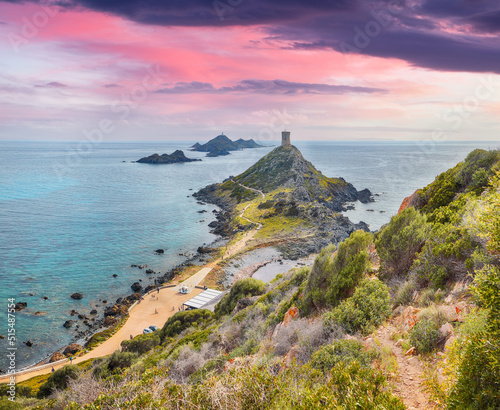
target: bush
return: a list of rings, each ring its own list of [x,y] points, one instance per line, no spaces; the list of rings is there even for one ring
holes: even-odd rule
[[[78,368],[72,365],[67,365],[62,368],[52,373],[44,384],[40,388],[37,394],[37,398],[44,398],[49,396],[55,389],[59,390],[63,390],[67,388],[71,379],[77,379],[79,374]]]
[[[487,249],[493,254],[500,255],[500,175],[500,171],[492,181],[493,190],[486,196],[484,206],[480,213],[478,226],[479,228],[481,237],[487,240]]]
[[[97,365],[93,368],[93,375],[99,378],[103,378],[103,379],[115,374],[120,374],[122,369],[130,367],[134,362],[137,358],[137,353],[116,351],[114,353],[107,357],[97,362],[96,360]]]
[[[209,322],[214,316],[210,310],[204,309],[196,309],[192,310],[184,311],[177,313],[166,321],[160,332],[160,340],[162,344],[166,337],[173,337],[179,334],[186,329],[192,326]]]
[[[409,280],[400,285],[397,290],[394,299],[394,307],[409,305],[413,300],[413,295],[417,288],[416,284],[413,280]]]
[[[377,327],[381,325],[384,320],[390,316],[391,312],[391,301],[388,287],[378,279],[365,279],[356,289],[353,296],[343,302],[331,312],[324,314],[323,319],[326,325],[331,328],[339,324],[348,333],[353,334],[359,331],[365,334],[369,334]]]
[[[363,344],[356,340],[335,340],[332,344],[322,347],[315,352],[311,357],[310,363],[311,367],[321,370],[326,373],[328,372],[339,363],[350,364],[354,361],[357,361],[362,367],[370,367],[371,362],[376,358],[377,354],[374,352],[365,352]]]
[[[428,288],[423,291],[420,298],[420,301],[423,306],[428,307],[443,300],[445,294],[441,289],[435,290],[431,288]]]
[[[419,319],[413,328],[409,331],[409,339],[411,344],[416,348],[419,353],[429,353],[435,350],[441,337],[439,330],[439,323],[430,316],[424,316]]]
[[[412,207],[410,207],[392,218],[390,223],[383,228],[378,234],[376,240],[376,245],[377,251],[381,260],[381,272],[386,278],[399,277],[406,277],[417,255],[421,250],[425,243],[429,235],[430,227],[425,216]]]
[[[152,349],[160,344],[160,339],[159,332],[155,332],[149,334],[139,335],[131,340],[125,340],[121,342],[122,351],[127,352],[133,352],[137,353],[141,355]]]
[[[339,245],[338,250],[335,254],[335,247],[331,245],[323,249],[315,260],[313,267],[311,270],[304,292],[302,306],[298,308],[306,313],[314,309],[318,310],[327,306],[334,307],[351,294],[370,265],[367,250],[368,246],[372,243],[372,234],[362,231],[357,231]]]
[[[263,293],[265,285],[263,281],[252,278],[246,278],[236,282],[231,288],[230,292],[223,297],[216,305],[214,311],[216,316],[219,317],[231,313],[240,299],[253,296],[260,295]]]

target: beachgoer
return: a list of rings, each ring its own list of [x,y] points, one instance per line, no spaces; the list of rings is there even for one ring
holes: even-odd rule
[[[158,312],[156,308],[155,309],[155,314],[158,314]]]
[[[131,333],[130,338],[131,341],[133,339],[133,335]]]
[[[51,372],[55,372],[55,370],[53,366],[51,369]]]
[[[69,357],[70,363],[71,365],[72,363],[73,357],[71,356]]]
[[[157,289],[157,293],[159,294],[160,290],[159,286]]]

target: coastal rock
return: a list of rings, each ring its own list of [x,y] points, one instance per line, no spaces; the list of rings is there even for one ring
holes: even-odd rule
[[[44,316],[49,312],[45,311],[36,311],[34,314],[34,316]]]
[[[137,161],[138,163],[159,164],[169,164],[189,162],[200,161],[202,160],[200,159],[187,158],[182,150],[177,150],[170,154],[165,154],[159,155],[156,153],[148,157],[144,157]]]
[[[61,360],[66,359],[66,355],[65,357],[61,352],[55,352],[51,357],[49,361],[49,363],[59,362],[57,361]]]
[[[131,285],[131,289],[135,292],[138,292],[142,290],[142,286],[137,282],[136,282]]]
[[[150,269],[147,269],[145,273],[147,274],[151,274],[155,273],[154,270]]]
[[[47,296],[43,296],[42,299],[47,300],[48,300],[48,297]]]
[[[109,316],[105,318],[104,322],[104,326],[108,327],[116,324],[117,322],[118,324],[118,318],[113,316]]]
[[[30,340],[29,340],[25,342],[22,342],[28,347],[32,347],[34,345],[32,341]]]
[[[71,320],[67,320],[63,325],[63,327],[67,328],[71,328],[73,326],[74,322]]]
[[[76,354],[76,353],[82,349],[82,347],[80,344],[74,343],[69,345],[64,349],[63,354],[67,356]]]
[[[421,190],[416,190],[411,196],[404,198],[404,199],[398,211],[398,215],[399,214],[409,207],[417,207],[419,206],[421,201],[420,198],[420,194]]]
[[[27,303],[25,302],[19,302],[17,303],[16,303],[14,308],[16,312],[17,311],[20,311],[27,307]]]
[[[107,307],[104,312],[104,316],[106,317],[111,316],[120,316],[124,315],[128,312],[128,308],[126,305],[120,304],[116,304],[111,307]]]
[[[93,315],[97,314],[97,310],[96,309],[92,309],[90,312],[91,315]]]
[[[215,252],[215,249],[207,247],[204,247],[200,246],[199,248],[198,246],[197,252],[200,254],[205,254]]]
[[[163,249],[157,249],[155,252],[155,253],[160,254],[164,254],[165,250]]]
[[[71,295],[71,298],[75,300],[79,300],[83,298],[85,296],[81,293],[77,292]]]
[[[114,274],[112,275],[114,278],[118,277],[118,274]]]

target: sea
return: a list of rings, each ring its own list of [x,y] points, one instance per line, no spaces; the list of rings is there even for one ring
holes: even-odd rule
[[[16,365],[18,370],[37,363],[71,342],[75,334],[75,328],[67,329],[62,326],[70,317],[72,309],[86,314],[97,305],[100,314],[106,304],[113,304],[118,297],[131,293],[130,285],[139,280],[145,287],[154,280],[131,264],[148,264],[153,270],[164,272],[181,263],[200,246],[217,240],[207,225],[214,219],[214,206],[200,203],[191,195],[202,187],[241,173],[275,147],[267,141],[266,147],[233,152],[228,156],[208,158],[202,153],[187,151],[195,141],[109,143],[84,144],[75,142],[0,142],[0,313],[0,335],[7,336],[14,326],[16,337]],[[328,177],[342,177],[360,190],[368,187],[374,195],[375,201],[368,204],[354,203],[354,209],[344,213],[354,222],[365,221],[376,231],[396,213],[404,197],[433,181],[436,176],[465,158],[475,148],[496,149],[498,144],[491,142],[293,142],[314,166]],[[181,148],[189,157],[203,159],[199,162],[165,165],[139,164],[136,160],[154,153],[170,153]],[[27,308],[15,313],[15,322],[8,320],[7,309],[11,299],[27,303]],[[0,373],[6,372],[8,337],[0,339]],[[84,293],[84,299],[74,301],[70,296],[74,292]],[[165,254],[157,255],[155,249],[165,249]],[[29,340],[34,344],[30,348],[25,343]]]

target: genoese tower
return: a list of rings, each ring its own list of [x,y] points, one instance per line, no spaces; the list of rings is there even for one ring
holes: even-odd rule
[[[283,131],[282,134],[282,139],[281,146],[286,147],[292,146],[291,145],[290,136],[290,132],[288,131]]]

